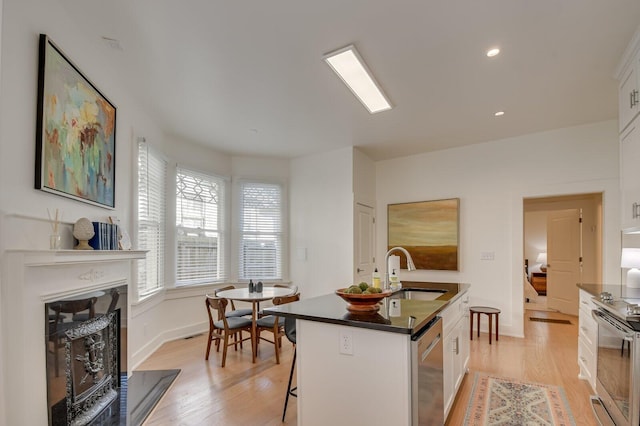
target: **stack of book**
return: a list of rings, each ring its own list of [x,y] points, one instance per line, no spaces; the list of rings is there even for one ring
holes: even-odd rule
[[[119,250],[118,225],[109,223],[97,222],[92,222],[95,234],[94,237],[89,240],[89,245],[96,250]]]

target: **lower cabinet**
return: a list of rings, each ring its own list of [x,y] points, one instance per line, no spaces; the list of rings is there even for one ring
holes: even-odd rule
[[[598,325],[591,315],[591,311],[595,308],[591,300],[591,294],[583,290],[580,290],[579,326],[578,345],[578,364],[580,369],[579,376],[582,379],[587,380],[595,393],[595,387],[597,363]]]
[[[443,385],[444,403],[444,415],[446,419],[459,389],[465,374],[469,358],[469,328],[468,295],[464,294],[461,298],[445,309],[441,314],[443,318],[443,369],[444,381]]]

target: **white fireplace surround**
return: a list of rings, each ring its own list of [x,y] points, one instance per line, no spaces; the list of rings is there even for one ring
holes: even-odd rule
[[[96,290],[107,289],[115,286],[128,285],[128,308],[127,318],[122,318],[123,324],[128,324],[131,314],[130,303],[133,260],[144,259],[145,251],[139,251],[7,250],[3,258],[2,279],[0,283],[1,354],[0,359],[0,397],[4,413],[0,415],[0,425],[48,425],[45,338],[45,303]],[[126,364],[130,365],[131,356],[128,352]]]

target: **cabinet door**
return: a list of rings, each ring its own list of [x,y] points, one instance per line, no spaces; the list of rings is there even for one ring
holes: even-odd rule
[[[637,166],[640,164],[640,130],[637,128],[640,121],[637,117],[629,126],[621,136],[620,145],[620,180],[622,200],[621,212],[622,214],[622,229],[628,229],[635,228],[640,226],[640,167]]]
[[[443,333],[444,340],[443,349],[443,390],[444,412],[445,419],[446,419],[455,397],[455,385],[454,370],[456,334],[454,329],[450,329],[450,331]]]
[[[470,342],[469,335],[470,337],[469,306],[469,297],[467,294],[463,300],[463,308],[464,310],[460,325],[460,348],[459,361],[461,365],[461,369],[459,383],[460,385],[466,371],[470,355]]]
[[[633,119],[640,109],[640,96],[638,92],[638,66],[639,58],[636,57],[628,70],[624,73],[619,86],[619,128],[621,132]]]

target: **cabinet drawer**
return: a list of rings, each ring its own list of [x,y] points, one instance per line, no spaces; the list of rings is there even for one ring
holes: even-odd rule
[[[592,318],[590,313],[588,314],[581,309],[579,312],[579,338],[584,340],[586,344],[590,346],[592,352],[594,353],[597,342],[597,338],[598,326],[594,319]]]
[[[580,309],[584,311],[586,313],[590,313],[594,309],[596,309],[596,307],[592,300],[593,296],[589,293],[583,290],[579,290],[580,300]]]
[[[458,322],[460,318],[462,318],[468,310],[468,301],[469,299],[466,293],[459,298],[451,304],[438,314],[442,317],[443,325],[443,330],[447,330]]]
[[[596,355],[590,351],[589,347],[583,340],[579,339],[578,350],[578,364],[580,368],[581,379],[582,378],[588,381],[593,388],[595,382],[596,372]]]

